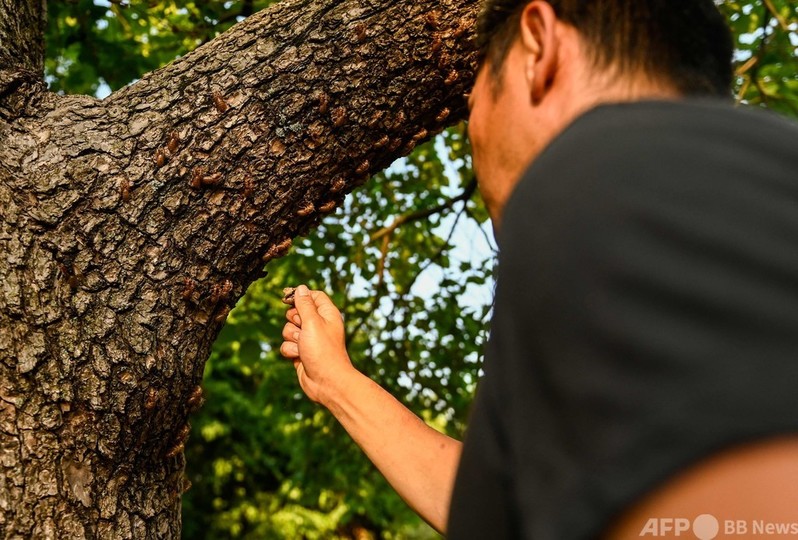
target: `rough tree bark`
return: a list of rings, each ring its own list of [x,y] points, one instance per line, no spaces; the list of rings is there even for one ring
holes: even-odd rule
[[[475,67],[470,39],[477,0],[288,0],[249,18],[201,48],[104,99],[48,94],[42,78],[44,0],[0,0],[0,538],[174,538],[180,535],[180,497],[183,487],[183,446],[190,430],[186,418],[202,401],[199,385],[209,350],[229,310],[270,259],[284,255],[292,238],[309,230],[352,189],[446,125],[462,118]]]

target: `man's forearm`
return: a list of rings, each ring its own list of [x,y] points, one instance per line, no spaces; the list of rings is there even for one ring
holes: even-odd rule
[[[404,500],[431,525],[440,532],[445,532],[452,489],[462,447],[460,442],[442,434],[430,427],[381,387],[364,375],[354,370],[326,391],[322,402],[332,413]]]

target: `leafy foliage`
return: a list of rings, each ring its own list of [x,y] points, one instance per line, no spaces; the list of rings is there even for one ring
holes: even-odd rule
[[[735,56],[737,67],[736,95],[738,100],[751,105],[761,105],[791,116],[798,116],[798,5],[792,0],[758,0],[753,2],[727,1],[720,3],[720,7],[727,15],[736,39],[737,52]]]
[[[47,2],[48,20],[46,69],[51,90],[72,93],[95,94],[103,84],[115,90],[168,63],[214,37],[245,17],[271,4],[276,0],[179,1],[169,0],[66,0]]]
[[[185,538],[428,538],[436,536],[401,501],[328,413],[304,398],[296,382],[294,370],[277,352],[286,308],[279,301],[281,287],[303,283],[328,291],[345,314],[348,346],[354,363],[436,428],[458,437],[463,432],[466,413],[480,370],[481,354],[490,310],[494,254],[485,209],[473,194],[474,182],[464,125],[459,125],[421,147],[348,197],[347,204],[308,237],[296,242],[293,254],[268,264],[269,276],[254,284],[232,312],[205,370],[206,406],[193,419],[193,434],[187,450],[189,476],[194,485],[184,498]],[[49,2],[47,78],[52,90],[73,93],[103,94],[120,87],[210,39],[245,16],[273,2],[267,0],[191,1],[66,0]],[[792,0],[719,1],[737,37],[737,96],[740,101],[798,116],[798,8]]]

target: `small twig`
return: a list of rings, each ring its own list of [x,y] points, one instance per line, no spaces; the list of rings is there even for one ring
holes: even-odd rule
[[[485,230],[478,221],[471,211],[466,207],[465,210],[467,216],[474,220],[487,245],[495,255],[498,251],[493,241]]]
[[[764,0],[764,3],[768,10],[777,21],[784,32],[789,32],[789,26],[787,23],[778,11],[775,6],[772,2],[772,0]]]
[[[456,203],[470,199],[476,189],[477,185],[476,180],[472,179],[461,194],[437,206],[430,208],[417,211],[412,213],[397,217],[392,224],[377,231],[370,236],[370,240],[374,241],[386,235],[392,234],[396,229],[405,224],[424,219],[452,208]]]
[[[446,239],[443,244],[422,266],[415,274],[409,283],[405,287],[406,294],[409,294],[409,292],[417,280],[432,264],[438,260],[449,245],[461,218],[466,208],[462,208],[458,213]]]
[[[762,30],[762,35],[756,55],[752,58],[758,59],[755,61],[749,60],[746,64],[750,63],[747,84],[743,87],[747,91],[752,81],[759,92],[762,103],[767,106],[769,98],[764,89],[759,78],[759,68],[761,64],[759,61],[765,54],[768,41],[768,28],[770,24],[771,14],[769,9],[765,7],[761,28]]]
[[[365,312],[363,317],[352,329],[347,335],[345,339],[347,346],[365,325],[369,316],[378,306],[382,297],[387,291],[387,283],[384,276],[386,260],[391,238],[396,229],[405,224],[425,218],[452,208],[456,203],[469,200],[477,188],[476,179],[472,179],[461,194],[438,206],[402,216],[398,218],[389,226],[382,229],[371,236],[371,241],[382,238],[381,254],[378,263],[378,280],[372,300],[370,309]],[[406,289],[408,292],[420,275],[436,260],[440,257],[448,245],[461,216],[465,210],[465,206],[458,213],[453,226],[444,244],[423,266],[415,275]]]
[[[738,92],[736,98],[737,103],[740,103],[744,98],[751,84],[751,80],[750,76],[746,76],[745,79]]]
[[[735,72],[737,76],[742,76],[750,69],[759,61],[759,56],[753,56],[747,60],[744,64],[737,68],[736,72]]]
[[[384,277],[385,265],[390,244],[390,241],[392,234],[387,234],[383,236],[380,256],[377,267],[378,281],[377,287],[383,286],[384,281]]]

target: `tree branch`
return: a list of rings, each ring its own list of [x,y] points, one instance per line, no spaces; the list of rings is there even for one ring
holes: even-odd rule
[[[46,507],[93,535],[112,538],[177,537],[183,448],[190,430],[186,416],[202,402],[199,385],[209,351],[232,306],[269,260],[286,254],[295,236],[305,233],[342,202],[345,195],[414,146],[465,115],[464,93],[473,82],[475,55],[469,37],[477,10],[477,0],[285,0],[245,20],[202,47],[101,101],[87,96],[61,96],[41,91],[35,108],[8,98],[27,95],[23,84],[42,78],[28,69],[26,79],[0,72],[0,276],[0,395],[12,397],[27,431],[37,434],[35,449],[21,443],[16,434],[2,433],[1,442],[11,441],[20,460],[2,465],[35,488],[46,478],[67,476]],[[33,537],[42,497],[37,489],[4,490],[0,484],[10,536]],[[82,537],[77,528],[62,528],[69,537]],[[3,15],[1,29],[17,28]],[[0,0],[8,16],[11,0]]]
[[[0,70],[21,71],[32,72],[43,78],[44,55],[45,51],[44,38],[44,33],[46,25],[46,0],[0,0]]]

